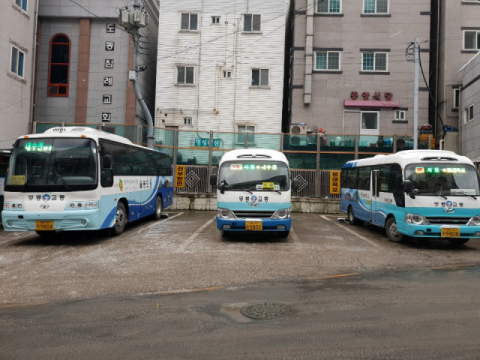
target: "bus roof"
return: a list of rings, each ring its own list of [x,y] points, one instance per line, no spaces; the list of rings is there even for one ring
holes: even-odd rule
[[[121,143],[141,148],[146,149],[145,147],[138,145],[134,144],[128,139],[118,135],[83,126],[77,126],[79,127],[72,126],[74,127],[57,127],[51,128],[47,130],[43,133],[39,133],[27,135],[29,139],[44,138],[47,136],[52,138],[61,137],[81,137],[82,135],[87,138],[95,140],[98,144],[98,140],[101,139],[109,140],[114,142]],[[17,139],[24,139],[26,136],[22,136]],[[161,152],[161,151],[154,149],[153,151]]]
[[[444,162],[460,163],[472,165],[474,164],[469,158],[454,153],[450,151],[436,150],[406,150],[390,155],[378,155],[365,159],[348,161],[342,168],[347,168],[365,166],[369,166],[387,164],[397,163],[403,168],[407,165],[413,163],[418,163],[426,161],[433,161],[437,160]]]
[[[266,149],[251,148],[247,149],[243,149],[233,150],[228,152],[224,154],[221,160],[220,164],[226,161],[245,160],[264,160],[268,159],[269,160],[280,161],[288,164],[288,160],[283,153],[274,150]]]

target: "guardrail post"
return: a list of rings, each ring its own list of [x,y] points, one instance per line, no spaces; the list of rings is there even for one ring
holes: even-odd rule
[[[397,151],[397,136],[395,135],[393,135],[393,153],[396,153]]]
[[[209,160],[208,177],[207,182],[208,180],[208,188],[210,193],[213,192],[213,188],[211,184],[210,186],[210,176],[212,175],[213,171],[212,161],[213,149],[213,131],[210,130],[209,135],[210,135],[209,146]]]
[[[33,121],[32,124],[32,130],[33,132],[32,131],[33,134],[37,133],[37,121]]]
[[[320,133],[317,133],[317,145],[316,160],[315,181],[315,197],[320,197],[321,195],[321,186],[320,165],[320,160],[321,140]]]
[[[431,150],[429,149],[431,149],[431,145],[432,135],[428,135],[428,137],[427,142],[428,140],[427,149]]]
[[[142,145],[142,126],[141,124],[137,124],[137,143],[138,145]]]
[[[359,152],[359,147],[360,135],[355,135],[355,160],[358,160]]]
[[[174,177],[175,175],[177,162],[178,144],[178,134],[177,129],[171,129],[173,130],[167,129],[164,131],[174,131],[174,142],[173,147],[174,145],[173,154],[173,161]],[[174,178],[174,182],[175,184],[175,180]]]

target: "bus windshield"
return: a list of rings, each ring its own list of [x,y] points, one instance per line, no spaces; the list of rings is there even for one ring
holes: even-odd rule
[[[238,161],[231,161],[223,163],[220,169],[219,176],[219,184],[225,191],[232,190],[265,190],[282,191],[289,190],[290,186],[288,166],[284,163],[279,161],[249,161],[242,160]]]
[[[10,170],[6,180],[5,191],[67,191],[96,189],[97,183],[96,143],[90,139],[68,138],[36,138],[30,139],[19,139],[15,144],[10,165]]]
[[[479,183],[479,178],[477,172],[473,166],[462,164],[429,163],[427,164],[415,164],[406,166],[405,171],[405,179],[412,181],[412,188],[417,190],[415,195],[424,196],[432,196],[436,195],[445,196],[449,195],[454,196],[480,196]]]

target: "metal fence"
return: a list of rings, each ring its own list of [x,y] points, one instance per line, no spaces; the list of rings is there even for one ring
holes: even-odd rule
[[[210,174],[215,172],[222,156],[228,151],[241,148],[267,148],[283,152],[289,160],[292,178],[300,181],[300,189],[292,195],[298,197],[318,197],[332,199],[339,198],[339,195],[330,193],[330,176],[332,170],[339,170],[346,161],[371,157],[378,154],[391,154],[401,149],[406,150],[413,149],[413,137],[409,135],[361,135],[312,133],[304,134],[286,134],[242,133],[203,131],[188,131],[165,128],[154,128],[154,145],[156,149],[163,151],[172,156],[174,165],[186,165],[185,187],[175,189],[179,193],[191,193],[204,194],[214,192],[209,183]],[[58,123],[38,123],[34,125],[35,132],[40,133],[57,126],[81,126],[95,128],[125,137],[134,143],[146,146],[148,128],[142,125]],[[431,145],[431,137],[424,141],[419,141],[419,148],[428,149]]]

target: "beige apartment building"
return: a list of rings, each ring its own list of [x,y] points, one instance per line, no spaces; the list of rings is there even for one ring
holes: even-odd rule
[[[1,76],[0,85],[0,149],[4,148],[8,149],[17,137],[30,132],[32,120],[32,100],[34,77],[35,49],[35,32],[37,21],[37,0],[3,0],[0,5],[0,72]]]
[[[401,134],[413,135],[414,103],[414,65],[413,58],[413,49],[410,45],[418,37],[421,43],[421,58],[422,66],[428,80],[430,57],[431,0],[296,0],[294,12],[290,24],[293,31],[292,48],[290,63],[290,103],[288,107],[289,124],[306,123],[307,131],[322,128],[326,134],[351,134],[369,136]],[[428,122],[428,90],[420,74],[419,109],[418,117],[420,125]]]

